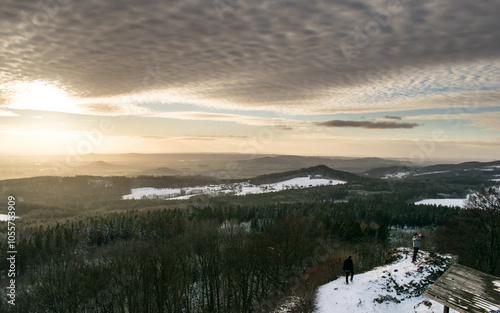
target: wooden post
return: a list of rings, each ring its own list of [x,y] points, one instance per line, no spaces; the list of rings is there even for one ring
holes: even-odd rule
[[[443,313],[449,313],[449,306],[448,308],[445,304],[444,308]]]

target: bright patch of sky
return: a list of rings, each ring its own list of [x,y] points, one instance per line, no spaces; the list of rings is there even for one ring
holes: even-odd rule
[[[194,104],[188,103],[173,103],[169,104],[159,103],[144,103],[140,105],[159,112],[204,112],[215,113],[236,114],[252,116],[259,117],[271,118],[276,117],[292,117],[292,115],[278,114],[274,112],[267,110],[240,110],[230,109],[211,107],[202,106]]]

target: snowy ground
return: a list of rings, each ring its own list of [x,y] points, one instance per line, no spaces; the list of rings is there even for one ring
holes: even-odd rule
[[[435,171],[433,172],[418,173],[412,175],[414,176],[417,176],[430,175],[434,174],[449,173],[449,171]]]
[[[447,263],[451,262],[451,257],[445,257],[441,256],[431,257],[429,253],[420,250],[417,264],[411,263],[411,250],[406,248],[398,248],[396,255],[398,259],[394,262],[365,273],[354,276],[354,281],[346,286],[345,277],[341,277],[319,288],[317,295],[317,309],[314,313],[364,313],[368,312],[379,313],[443,313],[443,305],[428,299],[421,295],[430,284],[444,271]],[[449,309],[453,313],[457,313],[456,311]]]
[[[493,176],[496,178],[490,179],[490,181],[499,182],[500,182],[500,174],[497,174]]]
[[[7,221],[9,220],[9,216],[6,214],[0,214],[0,221]]]
[[[466,199],[425,199],[414,203],[417,205],[437,205],[447,206],[454,207],[452,206],[464,207]]]
[[[401,179],[407,177],[411,173],[407,171],[404,172],[399,172],[390,174],[386,174],[382,179]]]
[[[226,194],[241,195],[274,192],[290,189],[298,189],[326,185],[334,185],[347,183],[344,181],[322,178],[304,177],[297,177],[292,179],[271,184],[254,185],[246,182],[237,183],[183,188],[164,188],[160,189],[152,188],[141,188],[133,189],[131,194],[123,196],[122,199],[159,198],[169,200],[187,199],[193,196],[202,194],[209,195],[219,195]]]

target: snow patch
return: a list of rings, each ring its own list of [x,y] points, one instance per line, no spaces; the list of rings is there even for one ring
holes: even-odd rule
[[[296,308],[296,306],[298,306],[301,300],[300,298],[295,296],[291,296],[286,300],[284,304],[283,304],[271,313],[288,313],[293,312],[294,308]]]
[[[6,214],[0,214],[0,221],[8,221],[13,219],[13,217]],[[17,219],[18,217],[19,216],[15,216],[14,219]]]
[[[414,203],[417,205],[435,205],[440,206],[438,205],[453,207],[457,206],[462,208],[465,207],[465,201],[468,199],[425,199]]]
[[[214,185],[193,187],[181,188],[164,188],[158,189],[149,187],[132,189],[132,193],[121,197],[126,200],[133,199],[152,199],[156,198],[170,200],[186,199],[201,194],[213,196],[228,194],[239,195],[265,193],[291,189],[299,189],[319,186],[345,184],[345,181],[322,178],[310,177],[298,177],[283,181],[271,184],[254,185],[247,182],[228,184]]]
[[[415,174],[413,176],[431,175],[434,174],[449,173],[449,171],[436,171],[432,172],[427,172]]]
[[[452,262],[452,256],[432,256],[428,252],[420,251],[416,264],[411,263],[411,250],[407,248],[398,248],[393,255],[394,262],[365,273],[354,276],[354,281],[346,285],[343,276],[319,288],[316,300],[317,309],[315,313],[362,313],[366,312],[381,313],[398,313],[402,312],[421,313],[440,313],[444,310],[442,305],[421,295],[445,270]],[[450,312],[458,313],[455,310],[450,310]]]
[[[399,172],[397,173],[387,174],[381,179],[401,179],[406,177],[411,174],[409,173],[411,172]]]
[[[134,199],[151,198],[154,196],[160,197],[165,196],[169,196],[180,195],[181,189],[179,188],[166,188],[160,189],[145,187],[147,188],[140,188],[132,189],[132,194],[126,195],[121,198],[124,199]]]
[[[0,214],[0,221],[7,221],[9,220],[9,216],[5,214]]]

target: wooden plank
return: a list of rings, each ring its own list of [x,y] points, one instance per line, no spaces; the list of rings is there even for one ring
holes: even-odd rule
[[[460,290],[464,292],[473,293],[481,293],[485,292],[485,288],[483,280],[472,279],[468,279],[464,277],[459,275],[455,275],[453,273],[448,276],[444,278],[440,283],[441,288],[446,288],[450,290]]]
[[[429,298],[455,310],[461,312],[495,312],[500,309],[500,278],[490,275],[481,272],[461,265],[456,264],[451,267],[431,286],[424,292],[424,296]]]

